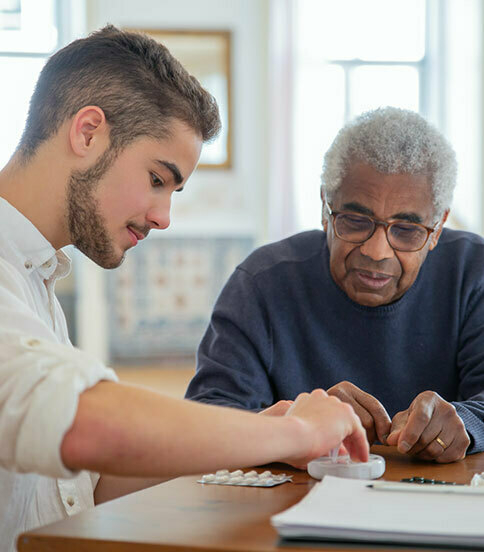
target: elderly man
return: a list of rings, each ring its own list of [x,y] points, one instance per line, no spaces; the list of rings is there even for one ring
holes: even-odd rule
[[[259,249],[238,267],[219,296],[208,328],[199,349],[197,373],[187,389],[187,397],[199,401],[254,410],[267,409],[267,413],[281,413],[300,392],[322,387],[353,406],[367,431],[369,441],[397,445],[400,452],[439,462],[451,462],[484,448],[484,240],[471,233],[442,229],[448,215],[456,176],[455,155],[445,139],[418,114],[392,107],[366,113],[341,130],[326,155],[322,179],[323,231],[308,231]]]

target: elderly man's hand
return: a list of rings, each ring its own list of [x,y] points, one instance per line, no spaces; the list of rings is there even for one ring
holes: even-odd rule
[[[365,430],[366,430],[368,442],[372,444],[378,439],[381,443],[385,444],[387,435],[390,433],[391,423],[390,417],[384,407],[376,398],[362,390],[346,380],[335,385],[327,390],[328,395],[336,396],[342,401],[350,404],[360,419]]]
[[[396,445],[399,451],[426,460],[434,460],[441,463],[453,462],[464,458],[470,441],[463,422],[457,413],[454,406],[440,397],[436,392],[426,391],[419,394],[412,402],[409,408],[396,414],[392,421],[391,432],[387,439],[387,445]]]

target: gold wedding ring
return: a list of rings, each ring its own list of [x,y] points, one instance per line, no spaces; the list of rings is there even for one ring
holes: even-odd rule
[[[448,447],[443,441],[443,440],[438,437],[436,437],[435,440],[445,451]]]

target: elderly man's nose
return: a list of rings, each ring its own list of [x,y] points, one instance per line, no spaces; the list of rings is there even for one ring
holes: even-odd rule
[[[376,261],[380,261],[384,259],[393,257],[394,251],[387,239],[385,229],[382,225],[378,225],[373,235],[359,247],[362,254]]]

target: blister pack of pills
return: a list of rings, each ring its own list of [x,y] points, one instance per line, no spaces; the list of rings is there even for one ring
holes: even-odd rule
[[[264,487],[272,487],[292,480],[292,476],[284,474],[274,474],[268,470],[260,473],[254,470],[249,471],[245,473],[241,470],[236,470],[232,472],[226,469],[222,469],[213,474],[205,474],[196,482],[206,484],[228,485],[239,486]]]

